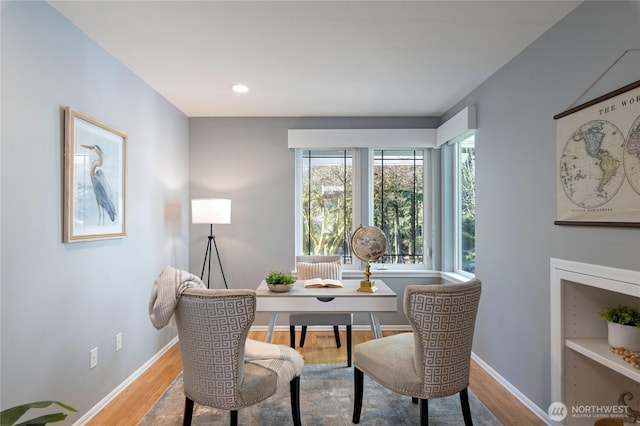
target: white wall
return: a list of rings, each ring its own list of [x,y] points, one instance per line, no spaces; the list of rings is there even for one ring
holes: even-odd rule
[[[640,48],[640,2],[588,2],[582,4],[461,102],[442,119],[448,118],[466,105],[477,105],[478,125],[476,140],[477,172],[476,274],[484,283],[473,351],[545,412],[550,404],[550,258],[554,257],[640,271],[640,228],[611,228],[555,226],[556,212],[556,124],[552,116],[566,110],[626,49]],[[631,52],[578,103],[584,102],[640,79],[640,52]]]
[[[3,408],[32,401],[54,399],[66,402],[81,411],[68,419],[75,420],[121,383],[177,335],[171,327],[158,333],[148,320],[148,302],[152,282],[165,264],[187,268],[188,172],[188,120],[184,115],[99,47],[45,2],[3,2],[1,6],[2,42],[1,87],[1,172],[1,404]],[[63,106],[68,105],[128,135],[128,236],[122,239],[66,244],[61,243],[62,193]],[[164,214],[166,204],[180,205],[181,217],[177,222],[166,221]],[[99,349],[99,365],[89,370],[89,351],[96,345]],[[124,344],[123,350],[115,353],[115,334],[123,332]]]

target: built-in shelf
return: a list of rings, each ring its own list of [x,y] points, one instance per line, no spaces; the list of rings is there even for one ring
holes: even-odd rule
[[[637,382],[640,382],[640,369],[636,369],[628,363],[624,361],[622,357],[610,351],[610,347],[606,339],[565,339],[565,346],[591,359],[596,362],[601,364]]]
[[[634,396],[631,407],[637,410],[640,397],[640,370],[625,362],[621,356],[611,352],[607,339],[607,324],[600,318],[599,311],[608,306],[622,304],[640,306],[640,271],[628,270],[556,259],[551,259],[551,384],[551,402],[561,402],[568,408],[568,416],[558,423],[569,425],[593,424],[595,419],[574,416],[574,409],[588,407],[609,407],[619,405],[619,396],[625,392],[631,392]]]

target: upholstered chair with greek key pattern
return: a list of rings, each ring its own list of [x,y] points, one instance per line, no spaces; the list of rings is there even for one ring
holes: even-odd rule
[[[300,348],[304,347],[307,329],[308,326],[333,326],[334,336],[337,348],[341,348],[341,342],[339,332],[339,326],[343,324],[346,328],[347,346],[347,366],[351,368],[352,362],[352,333],[353,313],[291,313],[289,316],[290,332],[290,346],[295,349],[295,330],[296,326],[301,326]],[[296,256],[296,271],[298,280],[304,280],[316,278],[342,280],[342,257],[330,255],[310,255],[308,256]]]
[[[278,378],[277,368],[271,368],[245,361],[245,348],[248,334],[255,317],[256,299],[255,290],[225,290],[193,288],[185,291],[179,299],[175,314],[182,356],[184,392],[186,398],[184,420],[184,425],[190,425],[195,403],[230,411],[231,425],[237,425],[239,409],[255,404],[268,398],[276,393]],[[300,425],[299,394],[300,377],[296,376],[290,381],[291,405],[294,425]],[[281,346],[278,350],[292,351],[288,346]]]
[[[481,293],[481,283],[477,278],[461,284],[413,285],[405,287],[403,303],[404,311],[413,331],[364,342],[354,347],[354,377],[355,387],[353,423],[359,423],[362,409],[364,374],[389,389],[412,398],[415,404],[420,399],[420,425],[428,425],[428,399],[446,397],[459,393],[465,425],[472,425],[467,389],[469,382],[471,350],[477,311]]]

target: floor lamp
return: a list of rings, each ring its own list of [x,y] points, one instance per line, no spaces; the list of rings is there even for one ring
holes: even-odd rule
[[[231,200],[227,199],[192,199],[192,223],[197,224],[210,224],[210,233],[206,250],[201,274],[200,278],[203,279],[205,270],[208,261],[208,271],[207,288],[210,288],[211,270],[212,244],[215,249],[223,280],[226,288],[228,288],[215,238],[214,227],[215,224],[230,224]]]

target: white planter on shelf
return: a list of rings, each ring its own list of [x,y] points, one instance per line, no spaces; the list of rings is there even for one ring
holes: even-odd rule
[[[640,351],[640,328],[636,327],[637,326],[623,325],[612,322],[608,322],[608,342],[610,346],[617,347],[621,347],[633,351]]]

